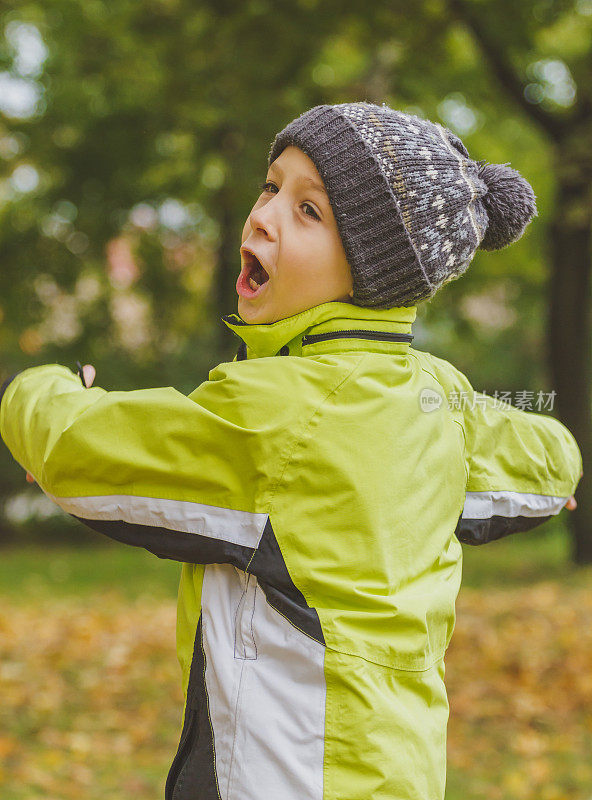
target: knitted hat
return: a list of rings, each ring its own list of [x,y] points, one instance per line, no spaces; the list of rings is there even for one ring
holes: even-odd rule
[[[287,125],[274,139],[267,162],[271,164],[289,144],[297,146],[313,161],[326,187],[353,278],[353,303],[362,306],[382,308],[413,305],[432,296],[442,284],[459,277],[468,267],[478,247],[485,250],[497,250],[519,239],[536,212],[536,199],[530,184],[508,165],[473,161],[459,137],[441,125],[397,110],[364,102],[315,106]]]

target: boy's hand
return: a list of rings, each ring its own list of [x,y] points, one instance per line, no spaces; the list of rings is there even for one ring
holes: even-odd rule
[[[574,510],[577,506],[577,501],[576,501],[574,496],[572,494],[564,507],[569,510]],[[580,478],[581,477],[583,477],[583,472],[582,470]]]
[[[88,364],[83,366],[82,371],[83,369],[84,380],[88,389],[92,384],[96,375],[96,370],[93,365]]]
[[[96,375],[96,370],[93,365],[88,364],[83,367],[84,382],[85,381],[87,388],[91,386],[93,382]],[[31,483],[35,483],[35,480],[32,474],[26,471],[26,478],[27,482]]]

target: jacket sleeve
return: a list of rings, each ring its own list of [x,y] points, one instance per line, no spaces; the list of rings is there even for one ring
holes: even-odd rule
[[[531,529],[559,513],[575,490],[580,478],[582,467],[581,455],[574,437],[564,425],[550,416],[523,410],[471,389],[468,393],[469,401],[464,413],[467,454],[468,477],[464,507],[456,532],[460,541],[470,544],[481,544],[515,533]]]
[[[270,400],[271,389],[251,362],[224,363],[211,371],[208,379],[187,396],[170,387],[128,391],[107,391],[99,387],[83,388],[80,378],[63,365],[51,364],[26,369],[9,380],[0,403],[0,434],[16,461],[32,474],[44,493],[62,508],[88,526],[115,539],[144,548],[161,557],[196,563],[228,562],[244,568],[259,543],[267,519],[266,508],[283,453],[282,434],[290,429],[290,403]],[[261,398],[267,392],[267,403]]]
[[[450,410],[463,429],[465,437],[466,489],[464,506],[456,528],[457,539],[467,544],[478,545],[533,528],[559,513],[575,490],[582,472],[582,457],[573,435],[561,422],[550,416],[523,410],[486,394],[475,391],[467,377],[445,360],[430,355],[427,368],[434,371],[446,394]]]

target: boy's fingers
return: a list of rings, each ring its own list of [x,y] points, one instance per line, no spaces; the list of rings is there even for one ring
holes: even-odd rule
[[[577,506],[577,501],[576,501],[574,496],[572,495],[567,502],[565,506],[568,510],[574,510]]]
[[[27,482],[32,483],[36,482],[32,474],[27,471],[26,474],[26,478]]]
[[[96,370],[93,365],[88,364],[83,366],[83,371],[85,382],[87,387],[91,386],[95,378],[96,374]]]

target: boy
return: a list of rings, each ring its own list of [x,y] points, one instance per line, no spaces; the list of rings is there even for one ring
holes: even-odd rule
[[[222,319],[243,340],[234,361],[218,365],[188,398],[171,387],[125,392],[85,389],[67,368],[52,364],[26,370],[8,383],[0,409],[0,433],[16,459],[63,509],[106,535],[183,562],[179,594],[177,639],[186,698],[180,744],[167,779],[166,800],[443,800],[448,702],[444,685],[444,655],[452,634],[462,558],[460,540],[477,544],[536,526],[570,502],[581,472],[580,452],[570,432],[556,419],[511,408],[473,390],[467,378],[443,360],[410,347],[416,305],[467,269],[477,247],[496,250],[519,238],[536,210],[533,190],[519,174],[506,166],[476,164],[455,134],[437,124],[366,102],[315,107],[285,127],[272,144],[267,182],[243,229],[238,312]]]

